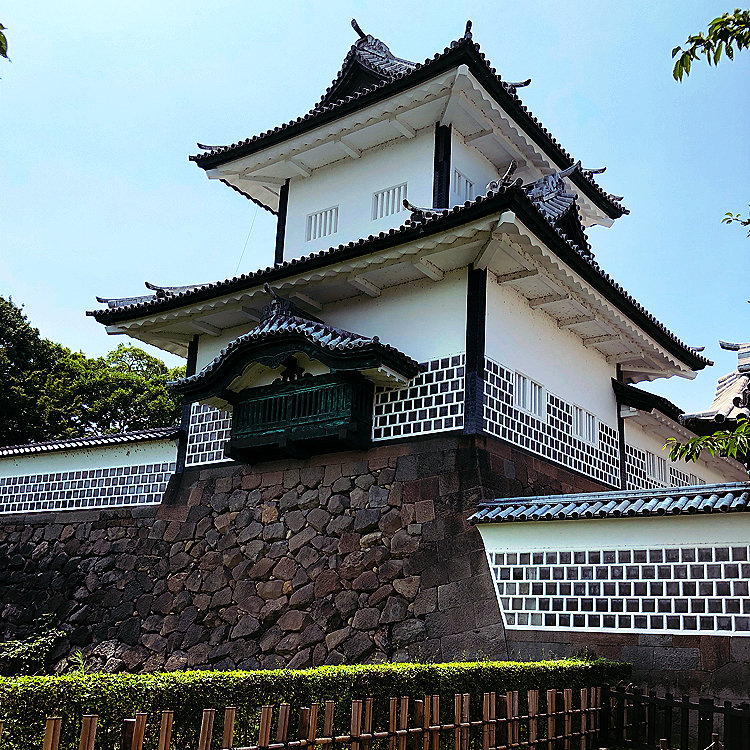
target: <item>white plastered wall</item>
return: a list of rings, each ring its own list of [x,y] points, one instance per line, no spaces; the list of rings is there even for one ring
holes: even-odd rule
[[[449,195],[451,206],[465,202],[463,196],[457,196],[455,191],[454,170],[458,170],[469,180],[473,183],[473,192],[472,199],[479,195],[485,194],[487,184],[492,181],[498,179],[499,175],[497,170],[493,164],[475,148],[465,143],[461,134],[454,130],[452,134],[451,153],[451,183]]]
[[[668,464],[687,474],[693,474],[708,484],[727,482],[746,481],[748,476],[739,469],[723,461],[719,462],[700,460],[696,463],[687,463],[683,461],[674,463],[669,460],[668,451],[663,450],[666,440],[665,435],[646,429],[631,418],[624,419],[625,427],[625,444],[649,452],[666,459]],[[687,439],[676,434],[677,439],[682,440]]]
[[[284,258],[288,260],[322,249],[366,237],[401,225],[410,216],[405,209],[375,221],[371,220],[373,193],[406,182],[408,199],[416,205],[432,207],[434,144],[434,125],[420,130],[412,139],[400,138],[363,153],[359,159],[345,158],[331,165],[314,171],[310,177],[293,178],[290,184],[285,237]],[[306,219],[309,214],[334,206],[339,206],[338,229],[336,233],[306,242]]]
[[[424,362],[443,356],[464,352],[465,346],[467,270],[463,268],[446,274],[442,281],[437,282],[427,279],[384,289],[378,298],[362,296],[326,306],[320,315],[328,323],[367,336],[378,336],[383,343],[390,344],[417,361]]]
[[[219,336],[201,335],[199,338],[197,355],[196,360],[196,371],[199,372],[209,363],[230,343],[240,336],[248,332],[254,328],[256,324],[249,322],[245,325],[222,330]]]
[[[710,514],[624,518],[581,519],[568,521],[548,521],[488,524],[477,524],[487,551],[527,552],[537,550],[556,550],[623,549],[695,545],[748,544],[750,540],[750,513],[717,513]]]
[[[499,286],[490,272],[488,276],[487,301],[486,355],[507,368],[518,371],[543,385],[545,389],[568,402],[585,408],[613,429],[617,428],[617,408],[611,381],[616,374],[616,366],[607,363],[604,357],[596,351],[583,346],[579,337],[567,330],[558,328],[556,321],[541,310],[531,308],[525,298],[507,285]]]
[[[160,440],[133,444],[72,449],[58,452],[6,457],[0,458],[0,477],[11,477],[116,467],[169,463],[175,462],[177,450],[175,440]]]

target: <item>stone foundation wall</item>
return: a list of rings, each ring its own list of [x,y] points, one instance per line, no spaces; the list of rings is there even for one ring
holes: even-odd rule
[[[236,465],[191,471],[173,504],[127,510],[73,511],[0,517],[0,628],[5,638],[26,634],[37,616],[53,611],[69,633],[55,654],[60,663],[73,650],[82,649],[91,668],[136,671],[185,668],[275,668],[385,660],[446,660],[479,656],[507,658],[508,648],[479,533],[464,522],[481,497],[585,491],[601,488],[594,483],[492,439],[453,436],[380,446],[369,451],[324,456],[305,462],[289,461],[253,466]]]

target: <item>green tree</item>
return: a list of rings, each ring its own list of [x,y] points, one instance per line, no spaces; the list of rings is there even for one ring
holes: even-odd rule
[[[747,466],[750,459],[750,423],[743,419],[739,419],[736,429],[718,431],[710,435],[698,436],[690,439],[683,443],[674,438],[669,438],[664,448],[669,450],[670,460],[675,461],[681,460],[696,462],[704,449],[713,456],[729,457],[744,462]]]
[[[92,359],[80,353],[70,353],[59,359],[49,376],[45,390],[44,413],[47,421],[57,436],[66,437],[94,434],[106,434],[173,425],[179,420],[181,402],[169,389],[166,383],[184,374],[184,368],[170,368],[157,358],[134,346],[122,344],[104,357]]]
[[[13,301],[0,298],[0,445],[15,444],[96,434],[107,434],[176,424],[180,413],[180,400],[171,393],[166,383],[184,374],[184,368],[170,368],[159,359],[134,346],[121,345],[104,357],[90,358],[41,337],[39,331],[31,325],[22,310]]]
[[[56,363],[65,352],[63,348],[41,337],[38,330],[31,325],[22,310],[10,300],[0,297],[0,445],[42,440],[50,436],[40,405],[43,399],[49,374]]]
[[[735,9],[732,13],[725,13],[710,22],[706,32],[689,36],[684,46],[677,46],[672,51],[672,57],[676,59],[673,70],[674,79],[681,82],[684,76],[689,76],[692,63],[704,56],[708,64],[716,66],[723,54],[731,61],[734,57],[734,52],[750,48],[750,10]],[[737,223],[745,227],[750,227],[750,215],[744,217],[739,213],[727,212],[721,221],[726,224]],[[750,229],[747,234],[750,238]]]

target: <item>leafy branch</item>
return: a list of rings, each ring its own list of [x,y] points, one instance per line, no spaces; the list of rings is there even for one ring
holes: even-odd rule
[[[726,224],[730,224],[735,222],[739,224],[744,227],[750,227],[750,215],[744,219],[739,213],[735,214],[731,212],[727,212],[723,218],[722,223]],[[750,229],[748,229],[748,237],[750,237]]]
[[[669,456],[672,461],[683,460],[687,462],[696,462],[704,449],[712,456],[719,456],[732,458],[747,462],[750,452],[750,422],[740,417],[737,427],[733,430],[718,431],[710,435],[700,436],[690,439],[683,443],[674,438],[669,438],[664,448],[669,450]]]
[[[701,33],[689,36],[685,44],[685,48],[678,46],[672,50],[672,59],[677,58],[674,66],[673,73],[675,80],[682,81],[683,76],[689,76],[692,62],[704,55],[709,65],[717,65],[723,53],[731,60],[734,58],[735,46],[738,51],[750,47],[750,10],[735,9],[733,13],[725,13],[710,22],[706,34]]]
[[[9,60],[8,53],[8,48],[7,37],[3,32],[7,29],[1,22],[0,24],[0,57],[2,57]]]

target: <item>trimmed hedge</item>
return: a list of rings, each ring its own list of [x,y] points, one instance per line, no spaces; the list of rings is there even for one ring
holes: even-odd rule
[[[0,679],[0,718],[4,719],[3,749],[28,750],[40,747],[45,716],[63,715],[61,750],[76,749],[82,714],[98,714],[97,749],[118,748],[122,721],[140,711],[149,712],[146,747],[155,747],[158,714],[164,709],[174,709],[173,748],[195,747],[203,708],[238,707],[235,744],[251,744],[256,738],[254,733],[261,704],[288,702],[294,708],[334,698],[337,702],[337,727],[345,729],[352,699],[374,697],[377,721],[385,717],[388,698],[406,695],[416,698],[439,693],[447,721],[454,693],[471,693],[474,698],[489,691],[584,687],[616,683],[630,676],[630,665],[611,661],[574,659],[536,662],[493,662],[434,664],[391,664],[325,667],[303,670],[245,671],[194,671],[132,675],[99,673]],[[220,744],[223,714],[219,709],[214,730],[215,741]],[[471,701],[478,710],[481,700]]]

